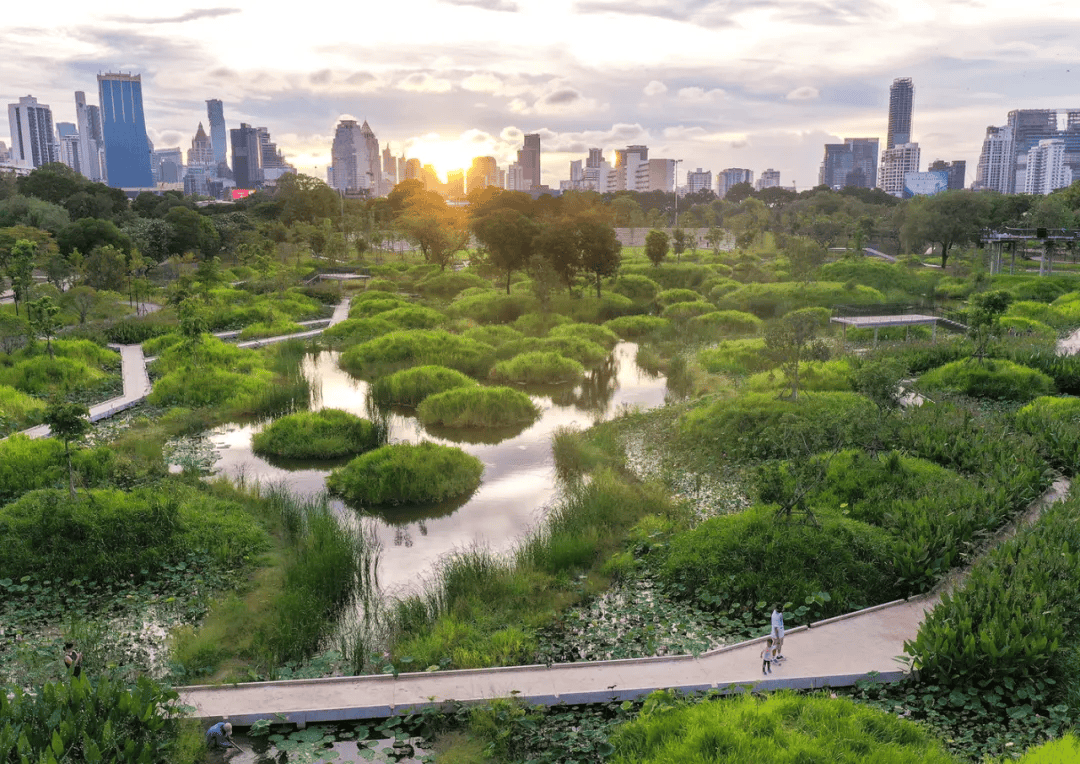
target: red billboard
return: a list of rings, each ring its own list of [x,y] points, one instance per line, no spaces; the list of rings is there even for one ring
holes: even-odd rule
[[[235,188],[230,189],[231,195],[231,199],[235,201],[241,199],[248,197],[255,192],[251,189]]]

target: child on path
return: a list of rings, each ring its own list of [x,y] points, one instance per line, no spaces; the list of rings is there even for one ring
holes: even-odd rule
[[[782,648],[785,632],[784,627],[783,614],[784,604],[776,604],[771,615],[771,635],[775,645],[775,658],[778,660],[787,660],[782,654]]]
[[[771,668],[774,657],[774,649],[772,636],[766,639],[765,646],[761,653],[762,661],[762,674],[771,674]]]

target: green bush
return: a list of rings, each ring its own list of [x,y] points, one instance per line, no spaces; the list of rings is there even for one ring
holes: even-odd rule
[[[580,335],[553,335],[539,340],[526,340],[529,350],[546,351],[556,352],[563,356],[577,361],[586,367],[593,367],[605,361],[611,353],[607,348]]]
[[[388,292],[395,295],[398,291],[398,286],[396,282],[388,278],[380,278],[376,277],[368,280],[366,286],[366,291],[371,292]]]
[[[608,327],[585,323],[572,323],[554,327],[549,334],[549,338],[562,338],[567,337],[584,339],[611,350],[619,341],[619,336]]]
[[[1016,425],[1019,430],[1029,434],[1038,441],[1047,460],[1056,468],[1070,474],[1080,473],[1080,397],[1039,397],[1016,413]]]
[[[340,356],[339,363],[342,368],[355,375],[366,378],[373,378],[414,365],[440,365],[475,376],[486,374],[494,360],[494,349],[488,345],[440,330],[405,330],[390,333],[347,349]]]
[[[180,368],[165,374],[156,381],[147,401],[156,406],[181,406],[195,408],[206,406],[229,406],[240,401],[265,394],[273,385],[273,373],[263,368],[250,368],[246,370],[231,371],[208,365],[201,365],[193,368]]]
[[[1070,275],[1060,276],[1017,275],[999,274],[992,277],[992,289],[1007,291],[1015,301],[1032,301],[1048,303],[1076,289],[1077,284],[1075,276]]]
[[[698,362],[709,372],[715,374],[724,374],[745,375],[767,370],[775,367],[775,363],[767,354],[764,339],[738,339],[723,341],[712,347],[701,350],[697,355]]]
[[[526,393],[507,387],[494,387],[476,386],[472,387],[459,387],[431,395],[424,399],[417,408],[417,417],[424,424],[458,428],[503,427],[531,423],[540,415],[538,409]]]
[[[999,324],[1003,333],[1009,336],[1033,336],[1039,339],[1052,341],[1057,339],[1057,330],[1041,322],[1034,320],[1017,316],[1005,316],[1000,319]]]
[[[510,326],[500,325],[473,326],[461,333],[463,337],[498,348],[506,343],[523,339],[523,334]]]
[[[358,506],[434,503],[471,493],[479,486],[484,467],[480,460],[456,448],[424,442],[418,445],[398,444],[384,446],[357,457],[344,467],[333,471],[327,479],[327,490]]]
[[[369,318],[350,318],[326,329],[320,336],[334,346],[344,346],[362,343],[396,330],[398,327],[385,320],[380,316]]]
[[[31,423],[39,421],[46,406],[45,401],[25,394],[12,387],[0,385],[0,433],[4,432],[9,428],[19,428],[27,426]]]
[[[658,283],[662,289],[696,289],[707,279],[715,274],[710,266],[690,263],[665,263],[659,266],[653,266],[647,263],[626,263],[620,270],[620,275],[637,275],[644,276]]]
[[[239,339],[244,340],[293,334],[303,332],[305,328],[287,319],[277,319],[270,323],[264,322],[258,322],[248,325],[240,332]]]
[[[396,297],[363,300],[352,302],[349,313],[349,318],[364,318],[373,316],[400,308],[407,308],[413,306],[406,298]]]
[[[935,281],[940,277],[940,273],[913,270],[905,265],[896,263],[890,263],[874,258],[846,258],[822,265],[818,271],[818,279],[842,284],[851,282],[875,289],[883,293],[899,291],[911,295],[911,299],[921,296],[931,289]]]
[[[896,598],[900,592],[893,566],[894,551],[893,538],[882,529],[832,513],[817,513],[817,523],[777,519],[775,506],[760,505],[738,514],[711,518],[694,529],[672,537],[659,572],[670,591],[708,610],[726,610],[735,603],[786,602],[802,603],[820,592],[827,592],[831,599],[822,605],[821,617],[830,617]]]
[[[620,316],[644,312],[644,305],[637,305],[630,299],[614,292],[606,292],[598,299],[593,293],[577,296],[561,294],[552,299],[552,311],[565,316],[572,322],[598,324]]]
[[[69,358],[50,358],[46,355],[19,361],[10,366],[0,366],[0,385],[7,385],[26,393],[44,396],[52,394],[62,395],[92,387],[102,382],[106,377],[105,373],[80,361]]]
[[[351,305],[354,306],[360,303],[375,300],[387,300],[402,301],[403,297],[398,292],[395,285],[389,291],[369,288],[362,292],[356,294],[351,297]]]
[[[450,304],[449,311],[452,316],[468,318],[482,324],[505,324],[513,322],[523,315],[536,310],[539,304],[535,297],[519,294],[508,295],[504,292],[493,291],[459,298]]]
[[[851,380],[852,368],[847,358],[829,361],[809,361],[800,365],[799,380],[800,391],[848,391],[852,389]],[[779,368],[751,375],[747,381],[747,389],[754,392],[781,392],[789,385]]]
[[[437,327],[446,321],[446,317],[438,311],[427,307],[411,305],[377,313],[378,319],[394,324],[397,328],[406,329],[428,329]]]
[[[642,275],[624,273],[619,275],[611,287],[613,291],[638,303],[652,303],[661,290],[659,284],[646,276]]]
[[[607,321],[602,325],[611,330],[623,339],[631,340],[640,338],[649,334],[663,332],[673,324],[670,320],[656,316],[636,315],[618,317]]]
[[[63,442],[55,438],[32,439],[22,434],[16,434],[0,442],[0,505],[13,501],[26,492],[37,489],[59,487],[67,484],[67,466]],[[115,454],[107,447],[102,446],[91,449],[73,450],[73,466],[81,479],[91,485],[101,485],[108,481],[115,466]]]
[[[465,289],[472,288],[491,289],[491,282],[473,273],[465,271],[446,271],[425,277],[420,281],[417,288],[422,295],[446,300],[453,298]]]
[[[972,359],[955,361],[922,374],[919,378],[919,387],[928,390],[942,390],[971,396],[1003,400],[1028,401],[1042,395],[1048,395],[1054,391],[1054,382],[1050,377],[1036,370],[1006,360],[992,359],[980,363]]]
[[[666,690],[650,694],[639,717],[616,729],[610,740],[615,749],[610,761],[614,764],[672,764],[680,762],[699,764],[725,764],[729,762],[752,762],[756,764],[787,764],[819,762],[833,764],[958,764],[931,732],[892,714],[847,700],[821,695],[806,696],[787,692],[760,695],[750,693],[711,702],[690,704],[678,702]]]
[[[179,333],[172,331],[147,340],[142,343],[143,352],[145,357],[156,357],[169,348],[184,341],[184,337]]]
[[[778,317],[798,308],[811,307],[830,307],[840,304],[866,304],[883,303],[885,299],[882,293],[874,289],[860,285],[821,281],[806,284],[792,282],[770,283],[748,283],[722,297],[716,302],[720,309],[734,309],[753,313],[762,318]]]
[[[513,328],[526,337],[542,337],[547,335],[554,327],[572,322],[569,317],[555,313],[543,313],[533,312],[520,316],[513,324]]]
[[[752,314],[738,311],[712,311],[691,318],[689,324],[692,329],[699,332],[712,331],[723,334],[753,334],[759,331],[762,324],[761,320]]]
[[[417,406],[428,396],[455,388],[476,386],[476,381],[459,371],[439,366],[428,365],[402,370],[376,380],[371,386],[370,393],[375,400],[382,404],[413,406]]]
[[[711,285],[707,293],[708,300],[717,303],[725,296],[733,292],[742,287],[742,283],[730,278],[723,278],[716,280],[710,279]]]
[[[662,317],[677,322],[685,322],[692,318],[710,313],[715,311],[715,306],[708,302],[700,299],[690,302],[680,302],[672,304],[665,308],[662,313]]]
[[[664,290],[657,295],[656,300],[657,304],[662,308],[666,308],[677,303],[695,302],[702,301],[702,295],[697,291],[690,289],[677,288]]]
[[[819,392],[806,395],[795,401],[779,399],[774,394],[750,393],[735,399],[717,401],[686,412],[680,421],[679,438],[691,448],[699,448],[735,460],[781,458],[791,454],[793,448],[807,450],[812,453],[827,450],[835,446],[860,442],[876,424],[875,408],[869,400],[854,393],[842,392]]]
[[[362,452],[380,445],[380,434],[372,423],[362,418],[338,409],[324,409],[314,412],[300,412],[279,418],[252,437],[252,448],[255,453],[293,459],[331,459]]]
[[[521,384],[552,384],[570,381],[580,378],[584,371],[583,365],[577,361],[565,357],[554,351],[534,351],[521,354],[495,364],[490,375],[493,380]]]

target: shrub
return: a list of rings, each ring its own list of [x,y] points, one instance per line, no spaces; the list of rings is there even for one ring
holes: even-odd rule
[[[491,289],[491,282],[473,273],[465,271],[447,271],[428,276],[419,282],[418,290],[423,296],[444,299],[451,299],[464,290],[470,288]]]
[[[730,278],[724,278],[716,280],[710,280],[712,283],[707,293],[708,299],[716,304],[725,296],[733,292],[742,287],[742,283]]]
[[[1054,389],[1054,382],[1050,377],[1036,370],[1006,360],[992,359],[981,363],[969,359],[964,361],[956,361],[926,372],[918,378],[920,387],[930,390],[940,390],[972,396],[1003,400],[1028,401],[1041,395],[1050,394]]]
[[[370,393],[375,400],[383,404],[417,406],[428,396],[455,388],[476,386],[476,381],[459,371],[439,366],[428,365],[402,370],[376,380],[371,387]]]
[[[752,314],[738,311],[713,311],[692,317],[690,321],[690,327],[696,331],[713,331],[724,334],[751,334],[756,333],[761,329],[762,321]]]
[[[851,282],[875,289],[881,292],[900,291],[913,296],[925,294],[932,282],[941,274],[914,271],[902,264],[895,264],[872,258],[846,258],[822,265],[818,271],[818,279],[839,283]]]
[[[848,391],[852,389],[850,378],[852,370],[848,359],[841,359],[830,361],[810,361],[800,365],[799,380],[800,391]],[[785,377],[777,368],[752,375],[747,381],[747,390],[758,392],[781,391],[790,386]]]
[[[573,322],[586,323],[601,323],[616,317],[642,312],[644,308],[623,295],[612,292],[605,292],[599,299],[591,294],[579,296],[559,295],[552,300],[552,310],[557,313],[566,316]]]
[[[531,348],[541,351],[552,351],[577,361],[587,368],[600,364],[608,358],[610,351],[604,346],[578,335],[570,336],[554,335],[540,340],[528,341]]]
[[[388,291],[369,288],[364,291],[354,295],[351,298],[351,305],[354,306],[361,303],[373,300],[389,300],[402,301],[403,299],[395,287]]]
[[[514,329],[526,337],[542,337],[547,335],[554,327],[565,324],[570,323],[571,319],[566,316],[555,313],[527,313],[514,321]]]
[[[350,318],[326,329],[320,336],[334,345],[342,346],[362,343],[393,331],[399,328],[379,316],[369,318]]]
[[[660,291],[660,286],[656,282],[644,275],[630,274],[620,274],[611,287],[613,291],[638,303],[652,303]]]
[[[790,282],[774,283],[747,283],[719,299],[717,305],[722,309],[735,309],[753,313],[762,318],[779,317],[792,310],[805,307],[831,307],[838,304],[871,304],[885,302],[882,293],[869,287],[821,281],[807,284]]]
[[[538,301],[534,297],[519,294],[508,295],[504,292],[486,292],[479,294],[459,298],[450,304],[449,311],[452,316],[469,318],[481,324],[505,324],[513,322],[523,315],[538,308]]]
[[[476,387],[459,387],[431,395],[423,400],[417,408],[418,419],[426,425],[438,425],[457,428],[504,427],[534,422],[540,412],[527,394],[508,387]]]
[[[1068,474],[1075,474],[1080,468],[1080,398],[1070,397],[1039,397],[1016,413],[1016,424],[1019,430],[1032,436],[1040,443],[1042,452],[1054,467]]]
[[[147,340],[142,343],[143,352],[145,357],[154,357],[159,355],[167,349],[184,341],[184,337],[178,333],[174,331]]]
[[[392,298],[372,299],[353,302],[350,307],[349,318],[362,318],[369,317],[400,308],[410,307],[411,303],[404,298],[396,297],[390,297]]]
[[[201,365],[195,367],[181,368],[168,372],[156,381],[147,401],[156,406],[181,406],[195,408],[205,406],[228,406],[241,400],[265,394],[273,385],[273,374],[266,369],[252,368],[242,371],[230,371],[210,365]]]
[[[698,299],[697,301],[689,302],[680,302],[672,304],[665,308],[662,313],[662,317],[678,322],[684,322],[694,317],[710,313],[715,311],[715,306],[708,302]]]
[[[662,308],[666,308],[677,303],[693,302],[697,302],[703,299],[701,294],[691,289],[668,289],[661,292],[656,296],[656,301]]]
[[[1004,316],[998,321],[1003,333],[1010,336],[1033,336],[1039,339],[1052,341],[1057,339],[1057,330],[1039,321],[1017,316]]]
[[[584,339],[611,350],[619,342],[619,336],[608,327],[584,323],[572,323],[554,327],[549,334],[549,338],[562,338],[567,337]]]
[[[259,322],[248,325],[240,332],[239,339],[245,340],[286,335],[305,331],[300,325],[286,319],[277,319],[271,323]]]
[[[525,384],[552,384],[570,381],[580,378],[584,371],[583,365],[577,361],[565,357],[554,351],[535,351],[520,354],[510,359],[496,363],[491,372],[491,378],[497,381]]]
[[[713,347],[704,349],[698,352],[697,359],[708,372],[715,374],[726,374],[745,375],[774,368],[775,364],[766,351],[764,339],[738,339],[723,341]]]
[[[378,319],[393,324],[398,328],[405,329],[429,329],[434,328],[444,323],[446,319],[444,315],[438,311],[422,306],[409,305],[378,313]]]
[[[40,395],[59,394],[63,395],[95,386],[106,378],[106,373],[80,360],[62,357],[51,358],[45,355],[18,360],[11,366],[0,366],[0,384],[13,387],[25,393]]]
[[[506,343],[522,339],[524,335],[519,331],[509,326],[501,325],[474,326],[462,332],[462,336],[475,341],[490,345],[496,349]]]
[[[637,339],[649,334],[662,332],[672,325],[670,320],[655,316],[633,315],[616,318],[605,322],[603,326],[610,329],[623,339]]]
[[[327,489],[357,506],[395,504],[419,504],[434,503],[471,493],[479,486],[483,468],[481,461],[457,448],[424,442],[418,445],[398,444],[384,446],[357,457],[344,467],[333,471],[327,479]]]
[[[761,695],[747,694],[704,703],[688,704],[676,702],[667,690],[650,694],[639,717],[617,728],[609,740],[615,749],[610,760],[613,764],[658,764],[672,762],[693,762],[697,764],[720,764],[724,762],[753,762],[757,764],[792,764],[796,762],[829,762],[833,764],[862,764],[870,761],[893,764],[956,764],[956,759],[947,753],[931,732],[890,713],[847,700],[823,695],[808,696],[785,692]]]
[[[395,295],[398,291],[398,286],[396,282],[387,278],[379,278],[378,277],[367,280],[366,291],[371,292],[388,292]]]
[[[372,423],[362,418],[338,409],[324,409],[314,412],[300,412],[279,418],[252,437],[252,448],[255,453],[293,459],[331,459],[362,452],[380,445],[380,434]]]
[[[374,378],[412,365],[436,365],[445,366],[474,376],[486,373],[494,360],[494,350],[491,346],[440,330],[405,330],[390,333],[348,349],[340,355],[339,363],[343,369],[357,376],[368,378]]]
[[[818,592],[827,592],[831,599],[822,605],[824,617],[843,614],[867,605],[894,599],[899,591],[893,566],[893,541],[886,531],[833,513],[817,513],[817,524],[776,518],[776,506],[760,505],[738,514],[711,518],[694,529],[672,537],[660,570],[663,580],[677,596],[688,598],[704,609],[725,609],[734,603],[806,601]]]
[[[642,275],[656,282],[664,289],[674,289],[678,288],[695,289],[714,274],[710,266],[688,263],[665,263],[659,266],[653,266],[649,264],[640,264],[631,263],[621,266],[620,275]]]

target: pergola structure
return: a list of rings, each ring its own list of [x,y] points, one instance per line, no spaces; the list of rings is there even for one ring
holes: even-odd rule
[[[846,343],[847,327],[851,326],[855,328],[874,328],[874,344],[878,342],[878,330],[883,327],[905,326],[903,327],[930,325],[932,334],[932,342],[936,337],[936,329],[939,318],[932,315],[910,314],[902,315],[850,316],[833,316],[830,321],[843,325],[843,338]]]
[[[1000,230],[984,230],[979,237],[979,245],[988,247],[990,251],[990,271],[992,275],[1002,273],[1004,254],[1007,249],[1010,254],[1010,275],[1014,273],[1017,248],[1021,242],[1040,241],[1043,249],[1043,256],[1040,262],[1039,275],[1050,275],[1053,271],[1053,258],[1055,250],[1060,246],[1072,251],[1080,238],[1080,231],[1073,229],[1041,228],[1005,228]]]

